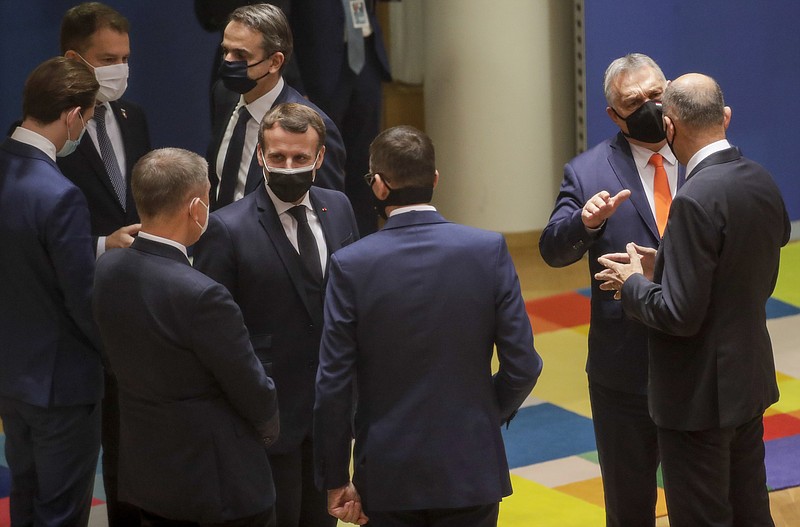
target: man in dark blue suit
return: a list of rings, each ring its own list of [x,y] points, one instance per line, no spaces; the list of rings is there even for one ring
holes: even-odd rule
[[[362,176],[368,169],[368,146],[380,130],[382,111],[382,82],[392,80],[380,25],[376,13],[374,0],[286,0],[291,10],[289,16],[295,42],[295,54],[303,85],[303,92],[326,112],[341,130],[347,152],[347,161],[345,167],[345,191],[351,201],[362,237],[377,230],[377,216],[372,205],[372,193],[363,185]]]
[[[255,356],[238,306],[225,288],[191,267],[186,250],[204,233],[209,220],[207,163],[201,156],[181,149],[167,148],[149,153],[134,166],[132,189],[142,220],[142,229],[130,248],[107,252],[98,260],[93,307],[108,358],[119,382],[121,429],[119,498],[140,508],[143,526],[195,525],[274,526],[274,490],[265,448],[277,438],[279,424],[275,387]]]
[[[132,167],[150,148],[149,131],[143,110],[138,106],[121,98],[127,86],[130,49],[129,24],[126,18],[114,9],[99,2],[86,2],[73,7],[67,11],[62,19],[60,39],[62,55],[87,65],[92,69],[100,85],[94,119],[87,123],[87,132],[75,152],[58,160],[59,168],[84,194],[89,205],[93,243],[98,256],[111,249],[130,246],[139,228],[139,217],[130,186]],[[111,370],[105,370],[105,391],[102,409],[103,480],[110,527],[137,527],[139,514],[135,509],[117,499],[117,473],[119,442],[119,417],[116,381]]]
[[[28,77],[23,95],[23,122],[0,147],[0,242],[4,249],[0,264],[0,275],[4,279],[0,310],[0,411],[6,436],[5,451],[11,475],[10,513],[12,525],[87,525],[100,442],[100,400],[104,389],[98,337],[89,308],[95,256],[91,243],[89,212],[84,195],[59,171],[55,159],[73,151],[93,114],[98,83],[87,66],[61,57],[44,62]]]
[[[379,527],[459,525],[481,527],[496,526],[500,499],[511,494],[510,477],[500,427],[509,422],[536,383],[543,363],[534,348],[532,331],[512,261],[502,235],[447,222],[429,203],[438,179],[432,142],[423,132],[403,125],[381,133],[370,146],[370,186],[388,220],[382,230],[334,254],[331,259],[314,415],[315,457],[320,484],[328,491],[329,513],[345,521]],[[350,484],[350,449],[355,411],[354,478]],[[496,345],[500,370],[493,376],[491,362]]]
[[[624,312],[647,326],[650,359],[648,392],[652,417],[657,426],[670,526],[734,526],[773,527],[766,479],[763,416],[765,410],[779,399],[774,362],[764,306],[774,290],[778,274],[781,247],[790,241],[791,225],[781,193],[768,171],[744,156],[725,139],[731,115],[718,84],[709,76],[693,73],[678,77],[663,93],[665,136],[679,161],[686,166],[687,181],[675,197],[659,252],[642,252],[631,243],[623,253],[599,259],[609,269],[597,274],[603,289],[619,291]]]
[[[659,245],[667,213],[657,208],[655,181],[657,174],[650,158],[659,153],[668,183],[669,196],[673,195],[683,182],[683,174],[665,141],[659,102],[667,83],[658,65],[644,54],[630,54],[613,61],[606,70],[604,84],[608,115],[621,130],[618,134],[574,158],[564,167],[564,179],[550,219],[539,241],[541,255],[550,266],[561,267],[577,262],[588,252],[589,270],[591,276],[603,269],[596,259],[607,252],[622,252],[629,241],[651,248]],[[613,527],[654,525],[657,490],[656,472],[659,460],[656,429],[648,412],[647,389],[647,335],[643,325],[624,316],[620,305],[613,297],[613,292],[601,291],[598,283],[592,280],[591,317],[586,368],[598,454],[604,487],[607,526]]]
[[[195,267],[227,287],[241,308],[256,353],[275,382],[281,406],[281,437],[268,451],[277,494],[276,508],[279,527],[336,525],[335,519],[326,514],[326,497],[314,485],[312,455],[312,415],[314,400],[314,387],[322,325],[323,296],[329,255],[359,238],[350,203],[342,192],[311,186],[326,156],[324,123],[310,106],[288,103],[275,107],[267,113],[261,126],[257,157],[262,169],[262,185],[240,200],[212,214],[208,232],[195,247]]]
[[[293,51],[292,34],[287,20],[280,8],[269,4],[257,4],[239,7],[231,14],[223,35],[222,47],[223,59],[219,73],[220,81],[213,87],[212,102],[213,139],[208,151],[210,171],[212,210],[225,206],[252,192],[262,181],[261,168],[256,153],[260,123],[269,109],[279,104],[289,102],[307,105],[321,115],[327,132],[325,140],[326,160],[315,181],[315,185],[326,188],[344,190],[345,147],[339,131],[327,115],[283,81],[282,72]]]

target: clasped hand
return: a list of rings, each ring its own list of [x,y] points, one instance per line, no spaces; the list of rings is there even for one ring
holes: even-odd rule
[[[599,288],[605,291],[615,291],[614,298],[618,300],[621,298],[621,289],[626,280],[633,274],[643,274],[648,280],[652,280],[656,249],[644,247],[631,242],[626,245],[626,253],[609,253],[598,258],[598,262],[607,268],[595,274],[594,278],[602,282]]]

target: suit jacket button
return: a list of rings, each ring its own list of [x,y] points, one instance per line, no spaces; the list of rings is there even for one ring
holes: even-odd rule
[[[308,333],[309,334],[313,334],[314,330],[314,326],[313,325],[309,325],[307,329]]]

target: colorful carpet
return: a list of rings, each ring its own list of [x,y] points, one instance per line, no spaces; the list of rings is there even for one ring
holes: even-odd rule
[[[500,527],[587,527],[604,525],[603,492],[594,440],[584,367],[589,316],[589,290],[580,290],[527,302],[536,340],[537,349],[545,361],[545,371],[534,392],[509,429],[504,432],[515,492],[501,504]],[[769,328],[773,343],[781,399],[767,411],[765,419],[766,458],[768,485],[772,491],[800,485],[800,242],[796,242],[783,249],[780,275],[775,293],[768,303]],[[3,451],[4,437],[0,432],[0,527],[9,527],[8,504],[10,481]],[[98,477],[95,484],[95,505],[89,526],[104,526],[105,495],[98,465]],[[666,514],[663,491],[659,490],[658,515]]]
[[[512,471],[514,494],[501,504],[500,527],[527,527],[534,524],[549,527],[604,526],[603,492],[593,433],[584,364],[586,356],[589,315],[589,290],[585,289],[526,302],[533,327],[537,349],[545,361],[544,373],[525,407],[521,409],[510,428],[504,431],[508,458]],[[776,291],[767,304],[768,325],[773,343],[781,399],[766,412],[764,423],[766,451],[767,481],[770,491],[800,486],[800,328],[800,241],[783,248],[780,274]],[[663,490],[659,487],[658,516],[666,514]]]

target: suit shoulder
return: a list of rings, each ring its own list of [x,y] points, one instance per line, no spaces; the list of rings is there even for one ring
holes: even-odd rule
[[[597,144],[576,156],[569,161],[568,164],[577,167],[589,166],[597,163],[598,159],[606,159],[614,150],[619,150],[617,137],[615,136],[603,141]]]

